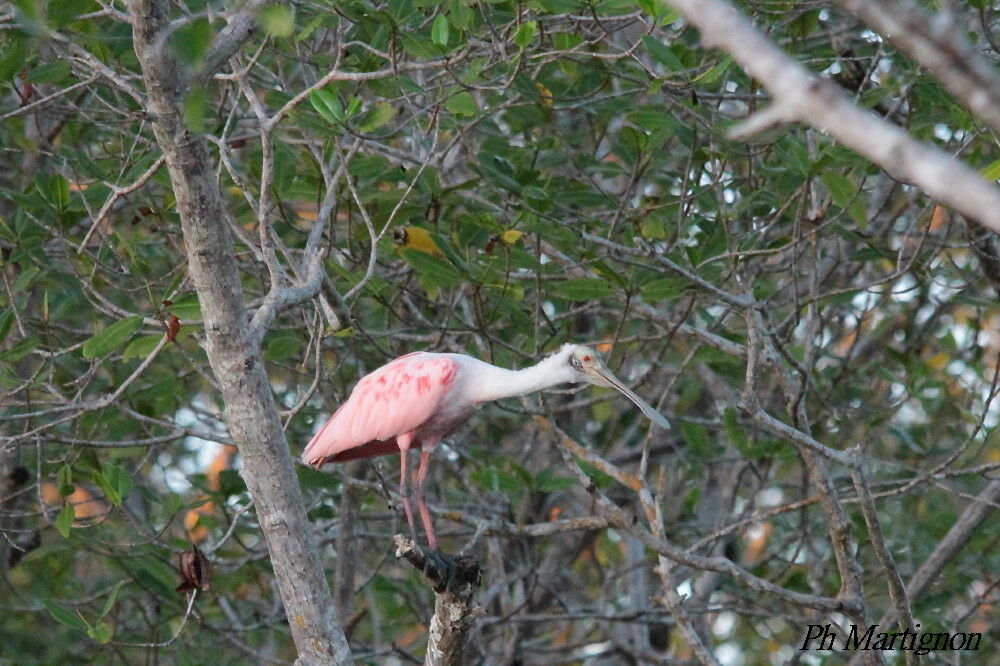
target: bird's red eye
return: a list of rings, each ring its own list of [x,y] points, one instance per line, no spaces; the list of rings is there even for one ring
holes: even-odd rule
[[[583,357],[583,361],[587,362],[591,361],[591,357],[589,355],[586,355]]]

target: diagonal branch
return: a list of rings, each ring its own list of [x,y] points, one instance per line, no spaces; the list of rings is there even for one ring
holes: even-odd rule
[[[868,529],[869,538],[886,578],[890,597],[894,603],[902,630],[914,629],[914,623],[908,598],[894,560],[886,544],[882,529],[862,464],[858,464],[851,472],[852,480],[857,492],[864,519]],[[908,665],[914,664],[918,661],[912,651],[904,651],[904,659]]]
[[[840,142],[879,165],[895,178],[915,185],[935,200],[945,204],[995,231],[1000,232],[1000,189],[988,183],[973,170],[936,147],[919,142],[903,130],[869,111],[860,108],[832,82],[822,79],[786,55],[742,14],[724,0],[665,0],[699,30],[706,45],[723,49],[772,94],[777,109],[765,113],[786,120],[797,120],[827,133]],[[746,135],[737,128],[733,136]],[[756,124],[752,116],[749,127]]]
[[[1000,79],[996,76],[993,66],[977,53],[955,23],[950,12],[944,11],[929,17],[913,0],[837,0],[838,4],[859,18],[928,70],[961,102],[995,131],[1000,131]]]
[[[1000,479],[995,479],[969,504],[956,522],[939,542],[931,553],[911,577],[905,591],[911,601],[916,601],[958,551],[962,549],[972,534],[995,507],[994,503],[1000,500]],[[878,621],[879,626],[889,624],[896,620],[898,612],[897,607],[893,604]],[[849,666],[860,663],[863,652],[858,652]]]
[[[191,78],[190,87],[198,87],[203,85],[229,60],[256,31],[256,11],[265,4],[266,0],[249,0],[243,8],[230,17],[226,26],[216,36],[211,48],[202,61],[200,68]]]

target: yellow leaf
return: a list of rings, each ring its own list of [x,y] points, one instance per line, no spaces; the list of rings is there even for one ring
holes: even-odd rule
[[[535,82],[535,87],[539,94],[540,101],[544,107],[551,108],[553,105],[553,93],[545,86],[539,82]]]
[[[318,207],[314,202],[302,201],[292,201],[291,207],[298,218],[309,221],[313,221],[317,219],[318,211]]]
[[[433,255],[442,255],[441,251],[436,245],[433,239],[428,231],[422,228],[414,226],[409,226],[404,230],[403,235],[402,247],[422,252]]]
[[[950,360],[950,358],[948,354],[942,352],[934,355],[927,360],[928,367],[935,371],[939,371],[947,365]]]
[[[501,236],[502,239],[505,243],[513,245],[523,236],[523,232],[518,230],[509,230],[504,232]]]

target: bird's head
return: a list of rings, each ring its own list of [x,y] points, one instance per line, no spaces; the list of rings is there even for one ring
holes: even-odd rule
[[[584,345],[572,344],[566,344],[560,352],[560,356],[565,355],[566,361],[570,369],[571,381],[585,382],[598,386],[614,388],[631,400],[651,421],[664,428],[669,428],[670,424],[663,416],[630,389],[609,370],[600,354],[593,349]]]
[[[614,385],[606,377],[613,376],[607,368],[601,355],[595,350],[585,345],[573,344],[565,344],[561,351],[570,370],[570,375],[574,381],[590,383],[599,386],[609,387]]]

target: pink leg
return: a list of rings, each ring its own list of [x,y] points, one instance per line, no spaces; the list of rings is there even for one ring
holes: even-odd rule
[[[408,461],[408,454],[412,438],[409,434],[403,435],[397,437],[397,444],[400,450],[401,458],[400,486],[399,491],[405,514],[408,522],[411,538],[416,542],[416,534],[412,511],[409,496]]]
[[[422,522],[426,533],[429,547],[433,550],[437,549],[436,539],[430,515],[424,499],[424,485],[428,469],[431,454],[435,445],[427,443],[421,452],[419,465],[417,474],[415,495]]]

